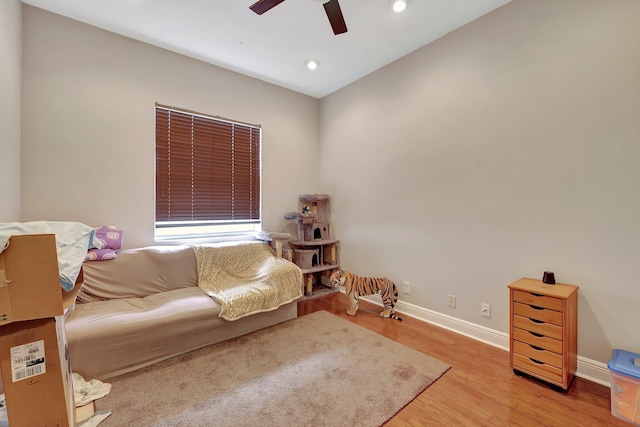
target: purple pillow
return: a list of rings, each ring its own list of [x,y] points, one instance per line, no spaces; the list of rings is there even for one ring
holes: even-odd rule
[[[123,231],[113,226],[103,226],[95,229],[95,238],[99,240],[103,245],[102,249],[90,249],[85,257],[85,261],[97,261],[114,259],[116,256],[116,251],[122,247],[123,239]]]
[[[96,229],[95,235],[103,244],[103,249],[121,249],[123,241],[123,231],[118,229],[113,226],[103,226]]]
[[[87,253],[86,258],[85,256],[85,261],[97,261],[114,259],[116,256],[116,249],[90,249]]]

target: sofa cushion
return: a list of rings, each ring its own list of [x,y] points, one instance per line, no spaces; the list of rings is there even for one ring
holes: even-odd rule
[[[190,246],[182,245],[180,246],[154,246],[120,251],[114,260],[85,262],[83,266],[84,276],[84,284],[78,297],[78,302],[89,302],[99,300],[120,299],[124,298],[141,297],[180,288],[197,287],[198,281],[195,254]]]
[[[65,324],[70,351],[73,356],[72,369],[87,378],[98,373],[117,371],[118,369],[131,370],[138,364],[148,364],[182,352],[192,350],[200,345],[201,339],[198,335],[225,325],[226,321],[218,317],[220,306],[197,287],[192,287],[158,293],[142,298],[128,298],[88,304],[78,304],[75,309],[68,312]]]
[[[273,311],[258,314],[231,322],[218,317],[221,307],[197,287],[190,287],[155,294],[142,298],[131,298],[76,305],[75,309],[67,312],[65,324],[72,370],[87,378],[105,379],[149,365],[186,352],[235,337],[294,318],[297,314],[297,304],[293,302]]]

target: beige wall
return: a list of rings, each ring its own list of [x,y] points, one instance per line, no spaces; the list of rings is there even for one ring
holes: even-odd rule
[[[358,274],[388,276],[398,283],[412,282],[412,294],[400,296],[403,301],[506,333],[508,329],[508,284],[522,277],[541,278],[544,270],[554,271],[559,282],[579,284],[579,355],[605,363],[614,347],[640,352],[640,152],[640,1],[634,0],[517,0],[506,6],[321,100],[320,186],[333,197],[333,220],[341,243],[342,267]],[[491,319],[480,316],[481,302],[493,304]],[[447,294],[457,295],[457,309],[447,308]]]
[[[0,4],[0,172],[0,222],[12,222],[20,220],[20,163],[21,97],[21,55],[22,37],[21,4],[19,0],[2,0]]]
[[[77,221],[94,226],[112,224],[125,229],[125,246],[132,247],[153,244],[154,198],[154,102],[263,125],[263,227],[268,230],[280,229],[284,225],[283,213],[297,208],[297,194],[317,191],[318,167],[317,159],[319,103],[316,99],[281,88],[31,7],[24,6],[23,122],[22,221],[53,220]]]

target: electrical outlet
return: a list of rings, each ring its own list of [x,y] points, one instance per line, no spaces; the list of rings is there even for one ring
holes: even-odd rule
[[[491,308],[490,304],[484,303],[482,303],[481,306],[481,315],[484,317],[490,318],[491,316]]]
[[[448,297],[448,306],[451,308],[455,308],[456,306],[456,296],[454,295],[449,294]]]
[[[405,281],[403,283],[403,293],[407,295],[409,295],[411,292],[411,287],[410,283],[411,282]]]

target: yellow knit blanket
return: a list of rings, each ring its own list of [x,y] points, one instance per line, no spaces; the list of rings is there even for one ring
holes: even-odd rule
[[[222,306],[219,316],[227,320],[236,320],[255,313],[274,310],[281,306],[297,299],[302,295],[302,272],[296,265],[282,258],[277,258],[272,248],[261,242],[234,242],[230,243],[206,245],[193,245],[196,257],[200,288]]]

